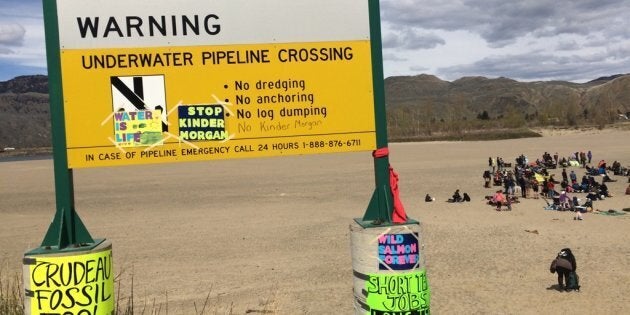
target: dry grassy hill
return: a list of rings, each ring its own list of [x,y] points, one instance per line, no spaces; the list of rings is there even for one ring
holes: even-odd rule
[[[442,137],[464,139],[464,134],[473,134],[480,130],[511,130],[542,126],[573,126],[588,125],[603,126],[620,120],[619,114],[630,115],[630,75],[617,75],[601,78],[582,84],[559,81],[537,82],[520,82],[506,78],[465,77],[451,82],[442,80],[432,75],[421,74],[416,76],[406,76],[390,77],[385,80],[385,89],[388,118],[388,131],[391,140],[428,140]],[[0,149],[7,147],[23,148],[46,147],[51,145],[48,88],[47,76],[33,76],[22,76],[0,83]],[[501,131],[501,134],[512,137],[509,132]]]

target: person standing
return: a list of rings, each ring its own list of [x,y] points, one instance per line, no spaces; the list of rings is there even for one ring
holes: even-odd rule
[[[549,180],[547,180],[546,185],[548,190],[547,193],[549,198],[554,198],[556,194],[555,189],[555,185],[553,181]]]
[[[504,182],[505,192],[506,196],[513,196],[514,194],[515,180],[510,172],[509,174],[505,176]]]
[[[484,186],[486,188],[490,188],[490,183],[492,176],[489,170],[487,170],[483,172],[484,183],[485,181]]]
[[[558,166],[558,162],[559,156],[557,152],[555,152],[555,155],[554,153],[553,158],[555,162],[556,167]]]
[[[530,180],[526,178],[525,177],[526,183],[526,193],[525,198],[531,198],[532,196],[532,184]]]
[[[524,175],[520,175],[518,180],[520,188],[521,188],[521,197],[523,198],[527,198],[527,180]]]
[[[563,168],[562,173],[563,182],[567,182],[568,184],[568,178],[566,170],[566,168]]]
[[[531,183],[531,185],[533,193],[533,197],[534,199],[538,199],[539,197],[539,185],[538,181],[534,178],[532,178]]]

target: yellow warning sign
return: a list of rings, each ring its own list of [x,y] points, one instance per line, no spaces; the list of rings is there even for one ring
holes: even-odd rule
[[[59,0],[61,61],[66,138],[69,168],[74,168],[185,161],[372,150],[376,145],[371,50],[366,1],[349,0],[338,2],[327,0],[333,6],[352,7],[363,12],[357,18],[341,15],[333,8],[321,9],[331,13],[317,19],[304,7],[285,0],[289,12],[268,12],[270,22],[264,25],[240,25],[258,17],[234,13],[232,2],[219,0],[215,6],[201,0],[194,9],[208,14],[191,14],[186,9],[173,6],[142,11],[143,6],[134,2],[124,17],[119,14],[98,16],[64,9],[75,4],[76,0]],[[301,37],[284,22],[312,24]],[[344,30],[330,32],[335,23],[344,23]],[[251,38],[249,33],[257,31],[259,36]],[[163,19],[168,10],[172,19]]]

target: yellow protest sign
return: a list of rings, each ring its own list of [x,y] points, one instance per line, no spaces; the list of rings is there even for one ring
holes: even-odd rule
[[[30,309],[30,314],[66,314],[83,315],[112,314],[114,310],[114,278],[112,262],[112,253],[111,248],[102,251],[68,256],[48,256],[25,258],[26,269],[28,273],[29,280],[26,295],[29,300],[25,303]]]
[[[427,280],[425,269],[419,269],[410,272],[369,274],[365,283],[366,287],[366,303],[370,311],[368,314],[373,315],[400,314],[416,314],[418,315],[430,313],[430,291]]]

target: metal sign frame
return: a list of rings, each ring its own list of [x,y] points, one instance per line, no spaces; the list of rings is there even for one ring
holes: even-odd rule
[[[40,246],[28,253],[44,253],[83,250],[93,248],[102,243],[104,239],[93,239],[76,212],[74,201],[73,170],[68,167],[68,160],[64,111],[64,96],[62,84],[62,76],[57,6],[57,0],[43,0],[47,55],[54,163],[56,210],[54,218]],[[376,138],[376,148],[386,148],[388,144],[384,89],[379,0],[365,0],[368,1],[374,106]],[[354,220],[364,227],[389,225],[392,221],[393,203],[389,178],[389,159],[386,157],[374,158],[375,189],[363,217]]]

